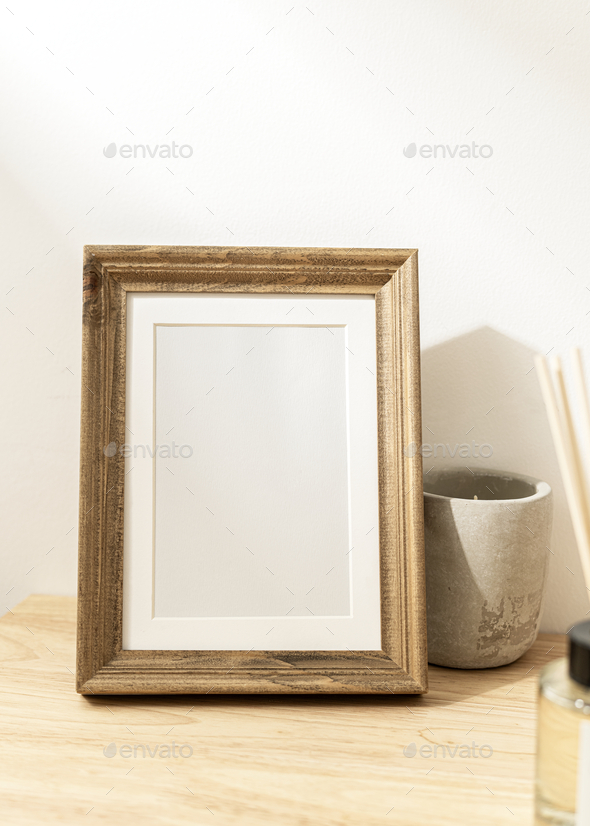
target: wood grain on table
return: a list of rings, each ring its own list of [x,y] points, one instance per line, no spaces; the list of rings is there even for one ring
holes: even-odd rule
[[[250,824],[386,825],[457,824],[532,824],[537,676],[543,664],[566,653],[564,636],[542,634],[529,652],[512,665],[485,671],[466,671],[429,667],[429,694],[422,696],[295,696],[211,695],[86,697],[75,693],[75,598],[32,595],[0,619],[0,694],[1,734],[0,807],[2,824],[142,824],[146,826]],[[421,746],[448,745],[453,756],[439,748],[436,757],[420,757]],[[473,756],[473,744],[494,749],[490,757]],[[407,758],[402,752],[414,742],[417,754]]]

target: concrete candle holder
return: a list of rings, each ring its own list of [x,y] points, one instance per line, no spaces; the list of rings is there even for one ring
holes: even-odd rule
[[[514,661],[528,650],[537,636],[544,596],[549,552],[548,548],[552,521],[552,492],[548,484],[526,476],[481,469],[432,470],[424,479],[428,652],[429,662],[436,665],[470,669],[500,666]]]

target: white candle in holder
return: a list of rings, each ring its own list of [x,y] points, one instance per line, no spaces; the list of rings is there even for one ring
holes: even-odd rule
[[[548,483],[513,473],[465,468],[434,471],[424,477],[428,650],[429,662],[436,665],[460,668],[484,668],[508,664],[524,654],[535,640],[538,631],[545,591],[549,552],[548,548],[552,521],[552,492]]]

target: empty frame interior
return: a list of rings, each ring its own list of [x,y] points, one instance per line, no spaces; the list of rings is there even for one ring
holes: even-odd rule
[[[314,326],[158,325],[155,330],[155,438],[158,448],[154,450],[154,616],[159,617],[199,617],[350,616],[351,610],[349,559],[350,543],[348,494],[347,365],[344,327],[323,328]]]
[[[123,649],[143,650],[312,650],[381,649],[380,607],[375,299],[371,296],[304,296],[197,294],[127,294],[127,390]]]

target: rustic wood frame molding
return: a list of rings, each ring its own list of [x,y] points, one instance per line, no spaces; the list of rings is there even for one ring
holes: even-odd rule
[[[420,454],[405,456],[404,445],[421,442],[420,375],[417,250],[108,246],[86,246],[84,254],[83,333],[77,666],[77,691],[84,694],[161,693],[421,693],[427,691],[426,608],[424,576],[422,467]],[[124,457],[106,457],[102,446],[125,441],[126,295],[128,291],[325,293],[374,294],[376,299],[382,651],[122,651]]]

